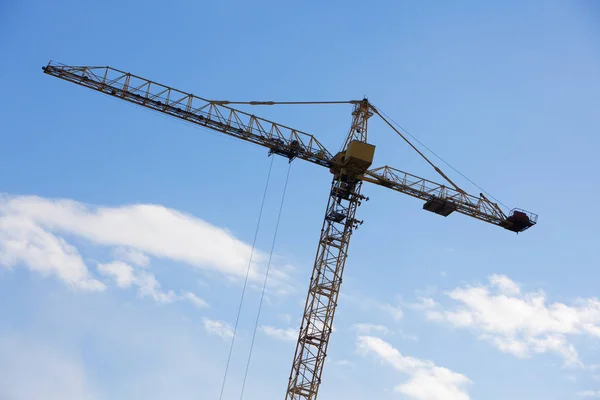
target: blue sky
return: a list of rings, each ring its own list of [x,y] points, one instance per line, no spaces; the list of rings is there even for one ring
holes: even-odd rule
[[[458,214],[445,219],[422,211],[420,201],[368,184],[362,191],[372,199],[358,210],[365,222],[354,235],[319,398],[432,400],[600,398],[600,303],[595,198],[600,197],[598,146],[600,75],[600,8],[594,1],[462,2],[318,2],[91,2],[35,1],[0,3],[0,50],[4,60],[0,81],[4,94],[0,110],[0,353],[0,399],[217,399],[270,159],[264,149],[188,125],[44,75],[40,68],[51,60],[73,65],[109,65],[210,99],[311,101],[367,98],[450,163],[510,207],[521,207],[540,214],[539,225],[520,236]],[[327,170],[295,160],[292,166],[275,252],[274,273],[268,285],[244,399],[283,399],[330,180]],[[288,165],[286,160],[275,159],[250,286],[243,309],[223,399],[238,399],[260,294],[261,274],[268,255]],[[350,123],[350,105],[255,107],[250,112],[313,134],[333,152],[340,148]],[[434,172],[391,131],[373,117],[369,140],[377,146],[374,166],[387,164],[439,182]],[[479,190],[438,162],[465,189],[477,196]]]

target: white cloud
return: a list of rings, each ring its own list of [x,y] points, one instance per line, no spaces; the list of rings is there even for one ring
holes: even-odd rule
[[[387,335],[391,333],[391,330],[387,327],[382,325],[366,323],[357,323],[352,326],[360,335],[371,335],[376,334],[383,335]]]
[[[139,287],[139,293],[141,297],[149,296],[158,303],[171,303],[178,300],[178,296],[171,290],[165,293],[160,290],[161,285],[156,279],[154,275],[146,272],[140,271],[136,277],[136,283]]]
[[[127,231],[133,234],[139,227],[124,227],[124,223],[142,216],[128,216],[126,212],[119,213],[118,208],[103,212],[113,215],[104,220],[100,215],[101,211],[91,212],[78,203],[66,200],[54,201],[46,200],[36,197],[20,197],[0,196],[0,267],[10,268],[23,266],[44,276],[54,276],[74,288],[90,291],[103,291],[107,286],[92,276],[77,249],[51,230],[82,236],[93,241],[96,236],[101,238],[112,233],[118,236],[119,232]],[[137,271],[129,264],[123,261],[114,261],[109,263],[98,263],[97,270],[100,274],[111,278],[119,288],[127,288],[135,284],[141,297],[149,297],[160,303],[170,303],[177,300],[186,299],[199,308],[207,306],[205,301],[191,292],[186,292],[180,297],[171,290],[164,293],[154,275],[144,271]],[[120,258],[132,260],[133,265],[148,266],[149,258],[139,250],[121,247],[113,250]],[[87,227],[75,227],[79,223],[92,225]],[[154,234],[146,231],[146,237],[143,241]],[[167,214],[179,214],[165,210]],[[160,234],[160,225],[156,233]]]
[[[382,302],[371,297],[362,295],[357,293],[354,294],[340,293],[340,297],[342,297],[345,302],[351,302],[357,304],[360,308],[369,312],[380,311],[392,317],[395,321],[399,321],[403,319],[404,313],[401,300],[399,300],[394,304],[387,302]]]
[[[98,264],[97,267],[98,271],[102,274],[113,278],[117,286],[121,288],[127,288],[131,286],[135,281],[135,277],[132,266],[120,261],[115,261],[107,264]]]
[[[369,336],[360,336],[357,342],[358,352],[364,355],[371,354],[390,365],[398,371],[409,376],[408,381],[395,387],[395,391],[411,399],[420,400],[470,400],[466,387],[471,382],[466,376],[452,371],[446,368],[437,366],[433,362],[403,355],[389,343],[377,337]]]
[[[342,359],[338,360],[335,359],[331,360],[330,358],[329,363],[332,364],[342,366],[354,366],[355,364],[355,363],[351,361],[346,359]]]
[[[591,398],[600,398],[600,391],[587,390],[578,393],[578,396],[582,397]]]
[[[241,241],[224,229],[212,225],[198,218],[159,205],[149,204],[138,204],[115,207],[89,207],[75,201],[63,199],[47,199],[35,196],[5,196],[0,197],[0,213],[7,216],[14,216],[35,226],[40,226],[51,231],[60,232],[78,236],[100,245],[124,247],[129,258],[134,257],[138,263],[145,263],[145,254],[184,262],[195,267],[219,272],[231,277],[245,277],[246,271],[252,247]],[[250,279],[260,281],[261,275],[258,264],[265,259],[265,254],[255,250],[254,258],[255,262],[250,272]],[[286,278],[281,271],[274,269],[272,275],[274,280]]]
[[[565,365],[571,366],[582,365],[576,349],[568,340],[570,335],[587,335],[600,338],[600,300],[596,298],[578,299],[571,305],[557,302],[548,304],[546,295],[540,291],[523,293],[519,285],[505,276],[494,275],[489,278],[489,285],[470,286],[454,289],[446,295],[456,303],[452,306],[444,307],[431,299],[425,299],[419,304],[429,319],[450,324],[456,327],[473,329],[481,338],[489,341],[500,350],[521,357],[528,357],[536,353],[555,353],[563,358]]]
[[[400,305],[384,304],[379,304],[380,309],[388,313],[392,316],[392,318],[398,321],[402,319],[404,315],[404,313]]]
[[[208,307],[207,302],[191,292],[185,292],[180,296],[176,295],[172,290],[165,292],[161,291],[161,286],[154,275],[144,270],[135,270],[132,266],[120,261],[116,261],[106,264],[98,264],[97,268],[100,273],[113,279],[119,288],[128,288],[134,285],[138,288],[138,292],[141,297],[149,297],[158,303],[163,304],[185,299],[189,301],[198,308]]]
[[[416,303],[412,303],[408,305],[409,308],[417,310],[428,310],[437,306],[437,304],[433,299],[425,297],[420,297]]]
[[[516,283],[511,280],[507,277],[503,275],[493,274],[495,275],[490,276],[489,280],[491,284],[497,287],[501,293],[508,295],[520,295],[520,286]]]
[[[296,341],[298,337],[298,330],[291,328],[284,329],[271,326],[261,326],[261,330],[266,334],[278,340],[287,341]]]
[[[209,333],[214,334],[224,339],[229,339],[233,337],[233,330],[230,325],[223,321],[217,320],[212,320],[204,317],[203,322],[204,329]]]
[[[160,290],[161,286],[153,274],[145,271],[134,271],[133,267],[121,261],[116,261],[106,264],[98,264],[97,269],[102,274],[111,277],[119,288],[127,288],[133,285],[137,286],[140,297],[150,297],[158,303],[171,303],[180,299],[171,289],[165,293]]]
[[[393,329],[384,325],[379,324],[363,323],[357,323],[351,326],[356,331],[358,335],[377,335],[381,336],[394,335],[402,339],[415,341],[419,339],[416,335],[404,333],[400,328]]]
[[[109,247],[114,257],[121,262],[136,266],[148,266],[151,256],[178,261],[208,271],[217,272],[231,279],[245,278],[252,247],[239,240],[226,230],[212,225],[198,218],[159,205],[139,204],[116,207],[91,207],[75,201],[64,199],[47,199],[35,196],[20,196],[0,195],[0,266],[10,267],[22,265],[44,275],[53,275],[75,287],[88,290],[104,290],[105,286],[91,276],[77,249],[69,244],[60,235],[82,238],[92,244]],[[293,290],[289,280],[293,267],[283,263],[271,267],[269,287],[279,294],[286,294]],[[249,275],[250,285],[262,283],[264,268],[265,254],[256,249]],[[168,302],[172,297],[168,293],[163,296],[151,288],[155,286],[151,277],[139,277],[145,281],[146,293],[159,301]],[[118,281],[117,285],[127,285],[127,277],[120,275],[124,280]],[[120,274],[127,273],[121,267]]]
[[[208,306],[207,302],[193,293],[189,292],[184,292],[183,294],[183,298],[187,299],[189,301],[198,308],[204,308],[208,307]]]
[[[278,314],[278,318],[287,323],[291,323],[292,319],[292,318],[291,314],[285,313],[280,313],[282,314]]]
[[[79,289],[91,291],[101,291],[105,289],[105,285],[91,277],[87,268],[77,250],[63,239],[42,228],[27,218],[22,216],[3,213],[0,206],[0,266],[11,268],[15,266],[23,266],[44,276],[53,275],[69,285]]]
[[[121,247],[118,247],[113,250],[113,256],[118,259],[134,264],[134,265],[143,267],[148,266],[150,262],[150,258],[145,254],[139,251],[134,249]]]

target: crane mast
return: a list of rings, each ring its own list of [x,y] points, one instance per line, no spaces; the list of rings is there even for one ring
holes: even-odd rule
[[[369,199],[361,194],[362,182],[369,182],[425,201],[423,209],[446,217],[455,212],[498,226],[513,232],[521,232],[535,225],[538,215],[514,208],[508,215],[495,203],[482,194],[474,197],[461,189],[402,135],[367,99],[338,102],[316,102],[321,103],[344,103],[353,105],[351,127],[341,151],[333,156],[314,136],[230,107],[227,104],[271,105],[277,102],[237,102],[208,100],[110,67],[70,66],[51,62],[42,68],[44,73],[191,123],[268,148],[270,154],[276,154],[292,160],[298,158],[329,169],[333,176],[301,325],[286,394],[286,400],[315,400],[319,390],[351,236],[353,232],[362,222],[355,218],[360,203]],[[430,181],[388,166],[369,169],[373,160],[375,146],[367,143],[368,119],[377,114],[435,169],[452,187]],[[315,102],[286,102],[282,104],[312,104]]]
[[[336,157],[341,163],[330,169],[333,174],[331,189],[323,223],[306,302],[287,390],[286,400],[316,399],[318,393],[340,289],[344,268],[348,253],[348,247],[353,230],[362,222],[355,219],[357,208],[365,198],[361,193],[362,182],[359,178],[370,165],[374,154],[374,146],[367,144],[367,127],[368,119],[372,114],[367,101],[354,105],[352,125],[343,150]]]

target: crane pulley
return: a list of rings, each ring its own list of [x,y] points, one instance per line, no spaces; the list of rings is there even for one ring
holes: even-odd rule
[[[286,400],[315,400],[318,393],[351,236],[356,227],[363,222],[356,219],[357,207],[368,198],[361,194],[363,182],[373,183],[424,200],[424,209],[446,217],[454,212],[466,215],[518,233],[536,225],[538,215],[514,208],[508,215],[495,203],[482,194],[474,197],[461,189],[406,138],[366,99],[345,101],[317,102],[274,102],[270,101],[238,102],[209,100],[106,66],[69,66],[52,62],[42,68],[44,73],[171,116],[268,148],[270,154],[276,154],[287,158],[291,161],[297,158],[328,168],[333,176],[316,256],[286,394]],[[282,104],[316,104],[349,104],[353,106],[351,126],[342,150],[336,154],[331,153],[312,135],[230,107],[231,104],[267,105]],[[368,120],[374,115],[379,116],[434,168],[450,185],[441,184],[386,166],[371,169],[375,147],[367,142]]]

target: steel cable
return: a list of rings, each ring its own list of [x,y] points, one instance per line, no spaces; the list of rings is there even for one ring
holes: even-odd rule
[[[257,314],[252,338],[245,372],[240,395],[240,400],[242,400],[245,388],[252,354],[261,311],[271,264],[279,226],[289,179],[291,167],[291,163],[290,162],[288,169],[280,205],[274,234],[266,270]]]
[[[504,207],[508,210],[511,209],[508,207],[476,183],[470,179],[432,150],[420,141],[407,130],[395,121],[388,115],[376,106],[372,104],[370,105],[383,115],[405,133],[436,157],[449,167],[460,175],[465,179],[475,186],[488,196]]]
[[[235,340],[242,307],[247,286],[249,274],[250,272],[258,234],[268,188],[273,164],[274,158],[272,156],[261,204],[256,228],[255,232],[250,256],[244,282],[240,301],[233,333],[223,379],[219,400],[222,400],[227,376]]]

